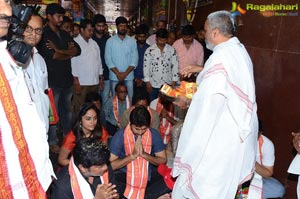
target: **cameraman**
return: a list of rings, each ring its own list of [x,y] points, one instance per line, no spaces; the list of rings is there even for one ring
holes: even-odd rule
[[[24,78],[23,69],[17,65],[6,48],[7,42],[4,38],[8,32],[12,10],[7,0],[0,0],[0,65],[0,155],[0,198],[20,198],[24,199],[33,198],[46,198],[46,192],[51,182],[54,175],[48,152],[49,148],[47,142],[46,130],[38,115],[35,104],[32,100]]]

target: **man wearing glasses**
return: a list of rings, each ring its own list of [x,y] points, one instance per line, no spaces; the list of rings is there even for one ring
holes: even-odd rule
[[[46,64],[44,60],[37,50],[35,46],[40,42],[42,35],[43,31],[43,27],[42,18],[38,15],[32,15],[27,25],[23,34],[25,43],[33,47],[32,53],[30,58],[27,62],[24,68],[24,75],[32,100],[35,102],[39,116],[45,126],[48,132],[49,126],[49,99],[44,90],[48,89],[48,76]]]
[[[106,123],[109,134],[113,136],[115,133],[121,126],[120,126],[123,113],[126,109],[130,108],[131,104],[128,94],[126,85],[123,81],[116,83],[115,90],[115,95],[109,98],[104,105],[104,109],[106,118]]]

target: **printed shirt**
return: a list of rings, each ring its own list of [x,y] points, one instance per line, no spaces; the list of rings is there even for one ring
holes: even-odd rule
[[[162,53],[155,43],[146,50],[144,57],[144,81],[146,82],[150,82],[151,86],[155,88],[160,88],[164,83],[171,84],[173,80],[174,81],[178,81],[178,62],[177,55],[175,49],[171,46],[167,44],[165,46]]]

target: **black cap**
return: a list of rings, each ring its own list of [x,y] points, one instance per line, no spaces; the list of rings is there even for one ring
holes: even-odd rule
[[[57,14],[65,14],[65,9],[60,5],[56,3],[50,3],[52,4],[48,4],[46,10],[46,15],[48,14],[52,15]]]
[[[128,21],[125,17],[121,16],[117,18],[116,18],[115,22],[117,26],[122,23],[123,24],[128,24]]]

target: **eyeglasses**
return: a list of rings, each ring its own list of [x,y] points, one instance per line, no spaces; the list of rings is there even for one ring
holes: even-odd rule
[[[39,28],[35,28],[35,29],[29,25],[27,25],[25,29],[26,32],[28,33],[32,33],[33,31],[34,30],[36,34],[41,35],[43,32],[43,28],[41,27]]]

